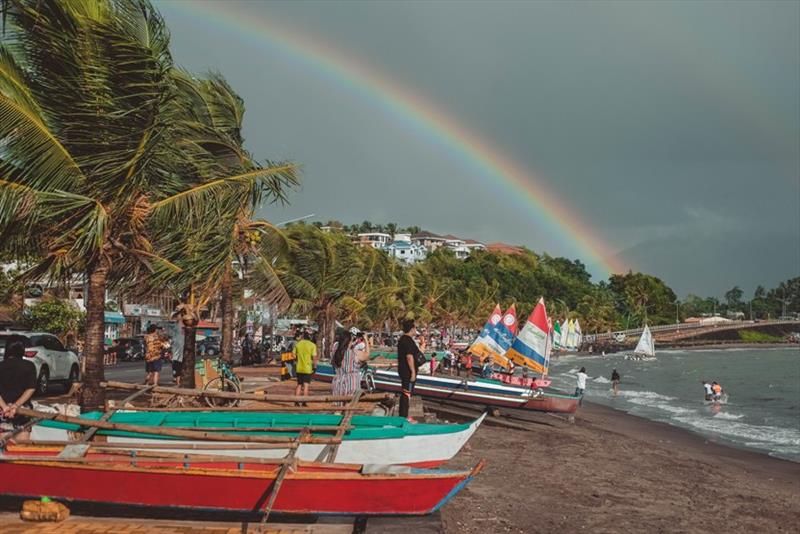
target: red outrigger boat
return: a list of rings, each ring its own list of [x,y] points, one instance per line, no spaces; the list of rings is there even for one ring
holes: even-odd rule
[[[0,457],[0,495],[37,498],[43,496],[61,500],[87,503],[234,512],[316,515],[424,515],[436,511],[466,485],[482,469],[482,462],[469,471],[428,470],[414,468],[358,465],[266,460],[242,462],[216,457],[151,454],[144,452],[99,452],[101,448],[92,449],[82,458],[59,457],[63,447],[9,446]]]

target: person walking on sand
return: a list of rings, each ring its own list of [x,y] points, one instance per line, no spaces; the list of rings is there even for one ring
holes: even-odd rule
[[[587,376],[585,367],[581,367],[580,371],[577,374],[577,386],[575,392],[575,396],[579,396],[579,406],[581,406],[584,393],[586,388],[586,384]]]
[[[613,393],[615,397],[618,395],[619,389],[620,376],[617,370],[613,369],[611,377],[611,381],[612,385]]]

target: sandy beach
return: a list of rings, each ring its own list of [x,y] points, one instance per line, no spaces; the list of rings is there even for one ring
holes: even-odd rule
[[[710,528],[719,532],[794,532],[800,519],[800,464],[713,443],[695,434],[598,405],[584,403],[573,424],[551,417],[539,416],[532,432],[483,426],[450,465],[460,467],[474,464],[480,457],[487,460],[486,469],[442,511],[446,532],[551,532],[559,530],[603,532],[708,532]]]

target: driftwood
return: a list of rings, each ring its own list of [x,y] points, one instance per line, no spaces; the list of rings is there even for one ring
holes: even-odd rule
[[[167,393],[186,396],[218,398],[240,400],[247,400],[267,402],[290,402],[294,403],[315,402],[342,402],[351,400],[351,396],[343,395],[301,396],[288,395],[227,392],[157,386],[152,388],[152,393]],[[148,386],[112,381],[101,382],[102,387],[117,389],[130,390],[140,390]],[[390,394],[380,393],[375,393],[362,396],[363,401],[380,401],[388,398]]]
[[[74,424],[84,427],[137,433],[144,434],[179,438],[191,440],[206,441],[249,442],[258,443],[292,443],[297,438],[285,437],[273,437],[231,434],[174,429],[169,428],[113,423],[38,411],[20,407],[16,412],[24,416],[41,418],[47,420],[52,420],[70,424]],[[311,437],[306,439],[304,443],[329,444],[338,442],[333,438],[315,438]]]

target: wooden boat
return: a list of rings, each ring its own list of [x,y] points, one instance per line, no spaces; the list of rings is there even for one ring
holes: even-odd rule
[[[558,413],[574,413],[577,409],[580,398],[576,396],[505,384],[491,379],[479,379],[467,380],[454,377],[418,374],[414,393],[424,397],[458,401],[488,406],[492,406]],[[375,389],[382,391],[400,392],[402,388],[399,376],[395,370],[370,369]],[[319,364],[314,377],[322,381],[332,381],[335,374],[331,365]]]
[[[433,513],[463,488],[481,469],[482,463],[467,471],[430,470],[393,466],[372,467],[363,465],[270,461],[245,461],[212,457],[148,455],[139,451],[128,454],[90,451],[82,458],[63,457],[65,449],[29,446],[9,446],[0,458],[0,495],[37,499],[42,496],[74,502],[161,508],[235,512],[328,515],[421,515]]]
[[[231,455],[244,458],[281,458],[287,454],[291,439],[297,437],[303,429],[309,429],[311,438],[331,438],[337,431],[343,419],[343,415],[221,411],[207,412],[131,412],[117,411],[107,421],[112,425],[134,425],[142,431],[119,430],[110,428],[98,430],[96,435],[103,436],[107,442],[123,444],[134,449],[142,445],[157,444],[161,450],[182,453],[196,452],[202,444],[204,454]],[[353,415],[342,435],[336,458],[340,463],[394,464],[421,467],[435,467],[451,459],[473,435],[485,416],[466,424],[410,424],[405,418]],[[236,441],[214,441],[191,439],[184,437],[147,434],[147,428],[197,431],[214,434],[224,434],[232,437],[245,436],[274,437],[285,441],[284,446],[258,447],[257,443],[235,445]],[[69,441],[69,432],[85,430],[90,422],[101,420],[102,412],[89,412],[80,417],[87,420],[83,425],[76,422],[42,421],[33,428],[32,439],[40,441]],[[296,454],[299,459],[309,461],[322,460],[331,444],[302,442]]]

